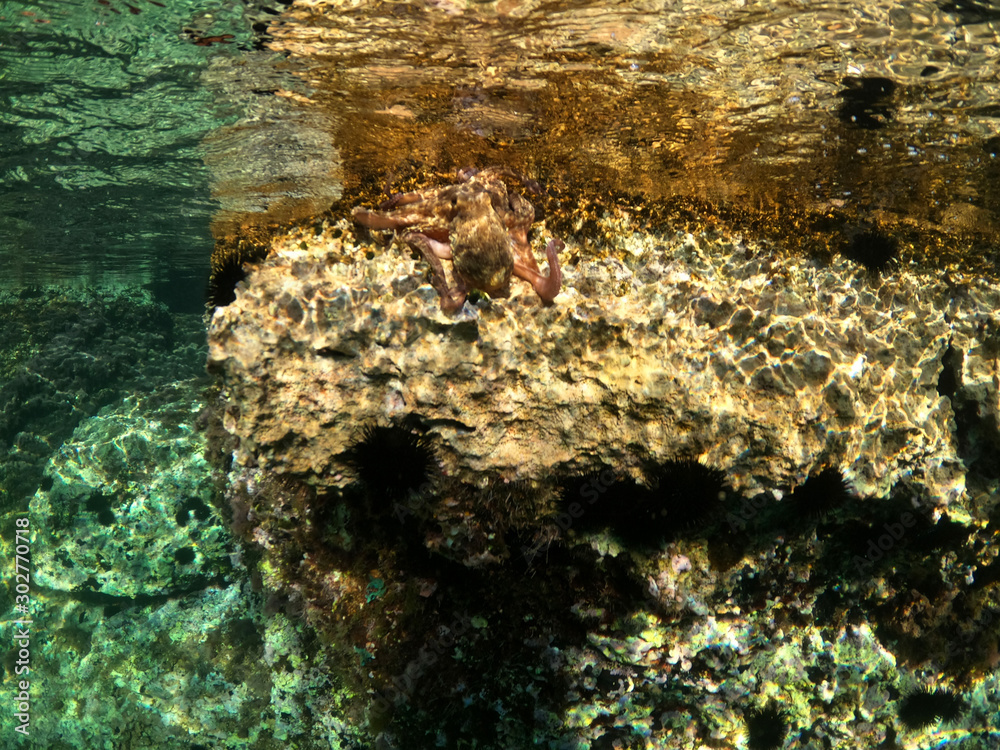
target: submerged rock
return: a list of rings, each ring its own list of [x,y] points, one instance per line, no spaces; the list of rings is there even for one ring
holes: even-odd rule
[[[418,261],[355,242],[346,223],[283,236],[210,323],[210,367],[222,377],[219,420],[234,458],[227,495],[236,531],[252,554],[274,607],[307,620],[335,677],[351,687],[348,714],[383,747],[524,747],[540,738],[559,747],[701,747],[710,742],[738,744],[749,728],[759,735],[835,736],[856,747],[880,744],[895,734],[894,690],[919,680],[919,666],[953,675],[981,674],[990,645],[987,613],[997,600],[985,575],[970,587],[970,570],[987,564],[989,474],[968,468],[995,449],[987,415],[996,413],[993,334],[1000,293],[984,282],[969,284],[960,296],[936,277],[904,268],[880,280],[844,259],[825,266],[729,238],[620,232],[622,247],[601,257],[577,260],[571,243],[563,263],[563,291],[552,308],[543,308],[528,285],[515,284],[510,300],[481,300],[445,317]],[[949,638],[957,627],[969,634],[960,649]],[[749,727],[758,716],[772,717],[765,729]]]
[[[104,601],[140,602],[159,595],[175,595],[203,588],[229,570],[230,533],[212,508],[213,479],[211,469],[204,457],[205,435],[193,427],[202,404],[192,396],[198,386],[189,383],[159,390],[154,396],[132,396],[84,421],[49,462],[46,486],[38,491],[29,505],[36,536],[34,581],[47,588]]]
[[[917,492],[944,506],[962,494],[965,474],[956,452],[952,403],[937,390],[949,344],[963,352],[960,379],[963,394],[983,391],[982,326],[993,323],[998,292],[984,284],[960,299],[940,280],[905,269],[880,284],[843,259],[825,267],[806,260],[773,257],[766,248],[690,235],[631,235],[626,254],[565,262],[564,288],[553,308],[541,308],[526,285],[516,284],[511,299],[468,304],[453,318],[439,312],[435,290],[421,282],[422,266],[392,250],[368,255],[339,227],[314,237],[295,233],[276,241],[270,257],[256,269],[233,305],[217,310],[210,327],[210,366],[222,375],[230,397],[225,426],[240,438],[241,451],[275,472],[295,475],[318,485],[342,484],[346,452],[364,424],[404,421],[432,437],[447,472],[471,483],[484,475],[530,481],[605,466],[634,472],[640,461],[697,456],[728,471],[742,490],[800,483],[817,464],[843,466],[859,495],[883,495],[904,476]],[[989,409],[996,410],[996,397],[980,393]]]

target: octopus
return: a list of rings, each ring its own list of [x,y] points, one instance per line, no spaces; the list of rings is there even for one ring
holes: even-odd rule
[[[509,297],[511,276],[529,281],[544,305],[551,305],[560,290],[562,278],[557,254],[565,247],[561,240],[551,238],[545,250],[548,263],[548,275],[542,275],[528,240],[528,232],[534,220],[534,208],[528,200],[508,188],[504,178],[516,179],[530,194],[542,193],[537,183],[508,169],[493,167],[480,170],[469,168],[458,171],[457,184],[394,195],[373,211],[359,206],[352,211],[354,221],[370,229],[391,230],[409,247],[419,252],[431,267],[431,284],[439,294],[441,310],[449,315],[459,310],[474,289],[494,297]],[[449,282],[442,260],[451,260],[453,282]]]

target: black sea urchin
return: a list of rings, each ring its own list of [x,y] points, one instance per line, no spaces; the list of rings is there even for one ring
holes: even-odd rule
[[[902,723],[909,729],[920,729],[943,721],[948,722],[957,719],[966,709],[966,705],[962,699],[950,691],[943,689],[932,691],[925,689],[921,689],[907,695],[899,704],[898,715]]]
[[[716,518],[723,518],[723,502],[732,492],[722,471],[708,467],[694,460],[666,462],[652,467],[648,472],[650,487],[642,486],[629,477],[623,477],[609,469],[568,480],[563,490],[562,511],[555,520],[566,532],[570,527],[583,531],[606,528],[626,544],[655,547],[675,536],[701,528]]]
[[[787,714],[772,704],[762,708],[752,709],[744,715],[747,729],[747,744],[748,750],[777,750],[783,746],[788,730],[788,721]]]
[[[817,474],[809,477],[804,483],[796,488],[789,498],[796,512],[803,515],[818,518],[823,516],[848,502],[852,498],[847,482],[838,470],[828,467]]]
[[[722,470],[704,465],[694,460],[666,461],[651,472],[655,487],[651,492],[656,499],[660,526],[666,533],[675,533],[698,528],[711,521],[713,517],[721,515],[724,502],[732,493]]]
[[[206,306],[210,310],[228,305],[235,301],[236,285],[248,276],[243,264],[261,262],[267,255],[267,246],[259,243],[240,243],[235,245],[218,247],[213,253],[211,261],[211,271],[207,294]]]
[[[862,265],[871,274],[878,276],[891,270],[898,265],[898,250],[899,246],[897,240],[880,229],[869,229],[850,236],[842,252],[844,256]]]
[[[404,499],[411,491],[416,491],[428,481],[436,464],[433,448],[425,437],[400,426],[384,426],[370,425],[364,428],[361,438],[347,452],[346,461],[372,495],[392,500]]]

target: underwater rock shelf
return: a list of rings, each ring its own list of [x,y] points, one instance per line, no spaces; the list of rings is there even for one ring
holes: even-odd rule
[[[346,221],[315,234],[297,230],[275,240],[271,253],[238,290],[234,304],[217,310],[209,326],[210,367],[222,374],[229,398],[223,425],[241,441],[238,456],[252,455],[264,468],[324,485],[344,483],[348,450],[365,424],[405,422],[425,430],[447,472],[466,482],[487,475],[511,480],[577,474],[603,465],[635,473],[641,461],[696,457],[726,470],[740,491],[798,484],[820,464],[842,466],[859,494],[883,496],[901,476],[942,505],[963,493],[965,476],[957,448],[954,410],[940,382],[954,382],[952,397],[981,402],[981,413],[997,417],[996,354],[988,338],[996,328],[1000,294],[986,284],[968,286],[960,296],[940,280],[899,268],[879,281],[844,259],[825,266],[807,260],[777,257],[769,249],[735,240],[680,234],[663,237],[627,231],[620,256],[575,260],[572,242],[563,253],[564,287],[553,307],[543,308],[528,285],[515,280],[512,298],[468,305],[453,318],[440,313],[436,291],[424,282],[425,268],[394,247],[380,249],[357,244]]]

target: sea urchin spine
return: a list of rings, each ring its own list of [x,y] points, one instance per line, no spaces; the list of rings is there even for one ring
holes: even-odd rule
[[[903,724],[910,729],[920,729],[943,721],[948,722],[955,720],[966,710],[966,705],[962,699],[950,691],[943,689],[933,691],[922,689],[911,693],[902,700],[899,706],[898,715]]]
[[[436,465],[434,452],[427,438],[401,426],[384,426],[370,425],[364,428],[361,437],[346,453],[346,461],[371,494],[391,501],[404,499],[410,492],[416,492],[429,480]]]
[[[786,713],[774,705],[770,704],[762,708],[751,709],[744,716],[747,728],[747,746],[749,750],[777,750],[783,746],[788,730],[788,718]]]

